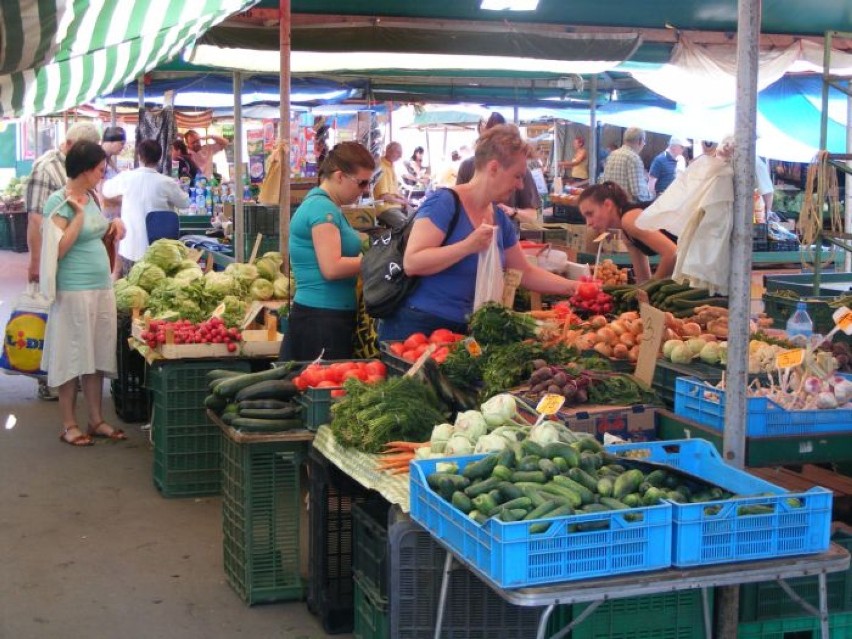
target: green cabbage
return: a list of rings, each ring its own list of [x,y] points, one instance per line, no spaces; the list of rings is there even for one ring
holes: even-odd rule
[[[178,271],[182,271],[187,269],[196,268],[201,269],[201,267],[197,261],[187,258],[182,260],[178,268]]]
[[[224,272],[209,271],[204,277],[204,289],[206,293],[219,299],[237,292],[238,287],[233,277]]]
[[[167,273],[173,273],[179,270],[182,261],[187,257],[188,253],[187,247],[177,240],[165,239],[159,239],[150,245],[144,256],[144,261],[154,264],[158,266]]]
[[[273,259],[273,258],[265,256],[255,262],[259,277],[272,282],[280,275],[280,268],[281,262]]]
[[[236,327],[240,325],[248,309],[248,305],[245,301],[241,300],[235,296],[230,295],[225,297],[222,301],[225,307],[221,317],[226,326],[231,327]]]
[[[121,278],[117,280],[113,284],[114,291],[117,295],[119,291],[126,287],[131,285],[126,278]]]
[[[177,272],[174,276],[174,280],[183,284],[187,284],[195,280],[203,278],[204,275],[200,268],[196,267],[183,269]]]
[[[133,266],[128,274],[127,278],[128,284],[139,286],[149,292],[167,276],[162,268],[152,263],[145,261],[140,261]]]
[[[281,275],[283,276],[276,277],[273,283],[273,297],[276,299],[287,299],[290,291],[290,281],[288,277]]]
[[[116,306],[118,310],[130,310],[134,308],[145,308],[150,295],[141,287],[127,284],[115,292]]]
[[[235,281],[247,290],[250,286],[252,282],[258,278],[258,270],[254,265],[237,262],[233,262],[226,267],[224,272],[234,278]]]
[[[268,300],[272,298],[274,291],[273,284],[267,280],[258,277],[251,285],[250,292],[252,299],[259,300]]]
[[[169,278],[153,290],[148,300],[148,307],[154,317],[175,317],[197,322],[207,318],[212,310],[213,300],[206,294],[203,280],[198,280],[185,284],[173,279]]]

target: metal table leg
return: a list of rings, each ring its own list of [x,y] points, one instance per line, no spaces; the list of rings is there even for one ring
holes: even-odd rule
[[[709,593],[707,588],[701,588],[702,611],[704,624],[705,636],[706,639],[711,639],[713,636],[713,621],[709,601]]]
[[[447,550],[445,561],[440,592],[435,626],[434,639],[440,639],[445,607],[447,596],[451,569],[453,561],[453,554]]]
[[[554,603],[546,606],[541,615],[536,636],[536,639],[545,639],[545,635],[548,622],[553,611],[555,607]]]
[[[829,639],[828,597],[827,590],[827,577],[825,572],[820,572],[818,576],[819,596],[819,615],[820,621],[821,639]]]

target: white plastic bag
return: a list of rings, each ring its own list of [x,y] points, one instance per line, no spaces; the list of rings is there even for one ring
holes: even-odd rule
[[[503,267],[496,233],[499,229],[495,228],[488,249],[479,253],[478,260],[475,294],[473,309],[474,312],[484,304],[488,302],[495,302],[502,303],[504,283]]]
[[[52,303],[55,298],[57,265],[59,257],[58,252],[59,244],[65,233],[49,218],[62,206],[67,202],[68,197],[42,218],[42,243],[39,270],[39,287],[42,296]]]

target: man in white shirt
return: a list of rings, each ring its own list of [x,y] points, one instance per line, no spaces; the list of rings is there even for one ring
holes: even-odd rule
[[[214,163],[213,162],[213,156],[229,146],[229,141],[221,136],[210,134],[203,139],[207,144],[202,144],[202,138],[196,131],[190,129],[184,135],[184,140],[188,149],[190,156],[199,168],[199,173],[209,179],[213,176]]]
[[[135,262],[141,259],[148,247],[148,240],[146,226],[146,217],[149,212],[157,210],[170,210],[189,207],[189,198],[174,179],[158,172],[156,168],[162,156],[162,148],[157,140],[144,140],[137,147],[137,153],[142,166],[131,171],[126,171],[103,183],[102,192],[107,197],[122,196],[121,218],[126,228],[126,234],[119,244],[119,254],[122,264],[122,274],[126,274]]]

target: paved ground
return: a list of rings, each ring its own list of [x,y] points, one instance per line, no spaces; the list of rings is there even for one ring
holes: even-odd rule
[[[99,443],[94,447],[75,449],[58,442],[59,420],[57,403],[37,400],[35,382],[26,377],[0,375],[0,639],[29,639],[256,638],[319,639],[327,636],[302,603],[247,607],[226,583],[222,565],[221,502],[219,498],[168,500],[159,496],[151,481],[152,452],[146,433],[115,418],[109,393],[105,393],[108,420],[125,428],[131,440],[121,443]],[[11,303],[24,287],[27,256],[2,250],[0,260],[0,326],[5,327]],[[9,414],[18,418],[15,428],[4,429]]]

